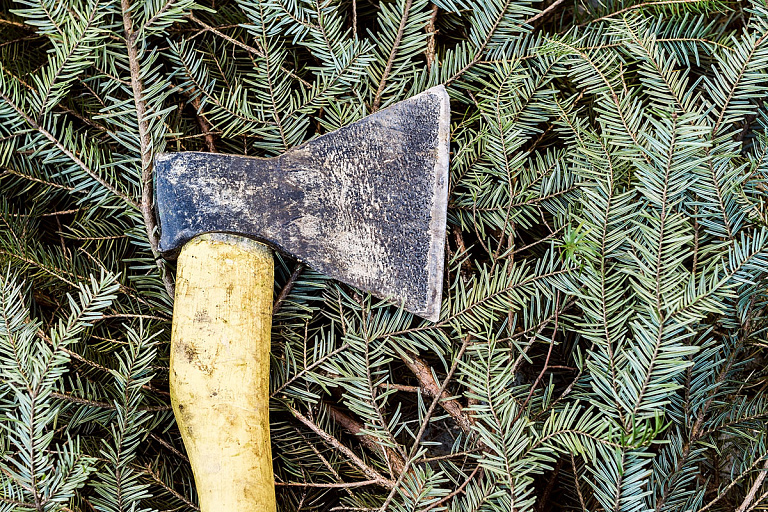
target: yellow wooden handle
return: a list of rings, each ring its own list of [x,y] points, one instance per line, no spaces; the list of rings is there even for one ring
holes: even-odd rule
[[[269,429],[269,365],[274,263],[271,251],[263,244],[238,236],[223,234],[208,234],[197,237],[185,245],[178,258],[176,291],[173,320],[170,371],[171,402],[193,471],[202,512],[274,512],[276,508]]]

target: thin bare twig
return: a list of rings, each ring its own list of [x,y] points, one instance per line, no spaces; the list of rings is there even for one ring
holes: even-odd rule
[[[142,197],[140,207],[152,253],[159,271],[163,284],[172,301],[175,295],[175,285],[172,278],[158,249],[159,243],[158,225],[153,212],[153,145],[149,125],[147,108],[145,98],[144,85],[141,78],[137,36],[138,32],[134,30],[130,0],[121,0],[122,18],[129,63],[130,81],[137,117],[140,148]]]
[[[735,512],[745,512],[750,506],[761,487],[766,477],[768,470],[768,460],[766,460],[764,464],[762,469],[757,477],[754,482],[741,505],[737,508]]]
[[[315,445],[307,439],[307,437],[302,433],[298,427],[294,427],[294,429],[302,438],[309,447],[321,461],[324,465],[339,483],[343,481],[341,477],[336,470],[327,459],[323,456]],[[355,497],[352,491],[348,489],[345,489],[346,493],[351,497]]]
[[[392,472],[397,476],[401,475],[405,464],[401,456],[393,449],[383,445],[376,439],[370,436],[363,434],[364,425],[341,411],[330,404],[326,404],[332,419],[352,434],[355,435],[362,445],[371,450],[382,454],[389,465]]]
[[[273,306],[273,316],[279,311],[283,303],[293,288],[297,279],[298,279],[306,266],[301,263],[297,263],[290,277],[281,290]]]
[[[437,5],[433,3],[431,14],[428,22],[424,29],[428,35],[427,40],[427,46],[425,51],[427,70],[430,71],[436,57],[435,45],[436,27],[436,19],[439,9]]]
[[[423,419],[419,430],[416,436],[404,468],[397,480],[392,486],[391,490],[380,510],[382,512],[386,512],[410,466],[413,462],[431,418],[438,404],[443,393],[452,379],[455,372],[468,346],[473,338],[470,334],[464,337],[461,347],[455,357],[450,369],[443,382],[437,395],[432,401]]]
[[[289,404],[284,404],[292,415],[322,439],[325,443],[339,451],[354,465],[360,469],[369,479],[376,480],[379,485],[388,488],[394,488],[394,482],[386,478],[373,468],[367,464],[350,449],[333,436],[324,430]]]
[[[537,20],[541,19],[550,13],[564,2],[566,0],[557,0],[540,12],[531,18],[525,21],[527,25],[533,25]]]
[[[86,406],[104,409],[113,410],[117,409],[115,405],[104,402],[95,401],[73,396],[68,394],[53,392],[50,395],[51,397]],[[147,406],[137,407],[136,410],[145,411],[166,411],[172,408],[169,406],[164,405],[162,406]]]
[[[555,345],[555,339],[558,329],[560,302],[560,293],[557,291],[556,299],[553,331],[544,365],[531,388],[527,397],[520,408],[513,422],[513,423],[517,421],[524,411],[525,407],[527,406],[544,375],[549,368],[549,363],[554,345]]]
[[[402,353],[401,358],[406,365],[413,373],[421,384],[421,388],[427,396],[434,398],[440,396],[439,405],[454,418],[460,428],[466,433],[470,432],[473,423],[469,415],[463,412],[462,407],[458,401],[451,398],[447,391],[443,391],[442,395],[438,395],[440,387],[434,377],[432,368],[422,359],[414,354],[406,354]]]
[[[212,131],[212,127],[201,111],[201,103],[200,99],[197,95],[190,102],[195,111],[195,118],[202,132],[208,152],[214,153],[218,152],[215,145],[214,137]]]
[[[446,503],[450,500],[462,493],[463,493],[468,484],[470,483],[481,470],[481,466],[478,464],[472,472],[458,488],[443,498],[431,504],[420,512],[428,512],[439,506],[440,506]]]
[[[409,16],[409,12],[412,4],[412,0],[406,0],[398,31],[391,50],[384,70],[381,77],[373,103],[372,108],[374,112],[379,109],[383,92],[385,87],[388,76],[392,68],[404,31]]]
[[[276,482],[275,485],[278,486],[303,487],[324,488],[351,488],[372,485],[378,485],[381,483],[376,480],[365,480],[367,481],[351,482],[331,483],[287,482]]]
[[[152,479],[159,485],[178,499],[183,502],[188,506],[198,511],[200,510],[199,506],[193,503],[188,499],[184,496],[169,486],[161,479],[159,475],[152,470],[150,466],[145,466],[145,473],[151,476]]]
[[[192,21],[205,28],[205,30],[210,32],[235,45],[253,54],[266,59],[265,53],[261,50],[257,49],[239,41],[221,32],[214,27],[207,24],[195,16],[190,12],[186,17]],[[297,75],[293,71],[281,66],[281,69],[287,74],[300,82],[307,87],[312,87],[311,83]]]
[[[768,498],[768,491],[766,491],[766,492],[760,495],[749,508],[744,512],[751,512],[757,507],[767,498]]]
[[[633,10],[656,6],[681,4],[690,3],[701,3],[707,0],[663,0],[661,1],[653,1],[640,4],[635,4],[599,18],[577,25],[580,27],[593,23],[601,21],[620,15]]]
[[[171,451],[172,453],[186,462],[189,463],[189,460],[187,456],[175,448],[167,442],[158,436],[153,433],[150,433],[150,437]]]

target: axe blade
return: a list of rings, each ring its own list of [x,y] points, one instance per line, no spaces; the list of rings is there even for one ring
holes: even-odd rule
[[[155,157],[156,201],[161,228],[160,251],[170,256],[192,237],[206,232],[227,232],[248,236],[268,243],[330,277],[366,291],[431,321],[439,319],[444,262],[448,177],[450,108],[446,90],[441,85],[384,109],[350,125],[314,139],[271,159],[196,152],[166,153]]]

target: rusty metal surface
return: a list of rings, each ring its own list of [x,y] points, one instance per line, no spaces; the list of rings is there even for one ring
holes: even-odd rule
[[[439,317],[443,274],[447,200],[450,108],[447,94],[441,85],[380,111],[339,130],[323,135],[272,159],[194,152],[160,154],[155,158],[157,207],[162,231],[159,249],[169,256],[195,235],[208,232],[228,232],[249,236],[268,243],[330,277],[362,289],[433,321]]]

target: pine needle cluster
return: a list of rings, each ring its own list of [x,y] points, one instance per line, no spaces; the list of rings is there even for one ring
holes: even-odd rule
[[[768,105],[768,9],[764,1],[678,0],[431,0],[3,0],[0,25],[0,511],[146,511],[199,510],[190,468],[169,405],[167,359],[175,268],[160,256],[153,200],[153,156],[159,152],[194,150],[269,157],[438,84],[445,84],[452,101],[448,257],[441,317],[437,324],[421,320],[277,255],[271,374],[271,426],[278,499],[282,511],[744,512],[768,508],[768,399],[765,367],[768,252]]]

